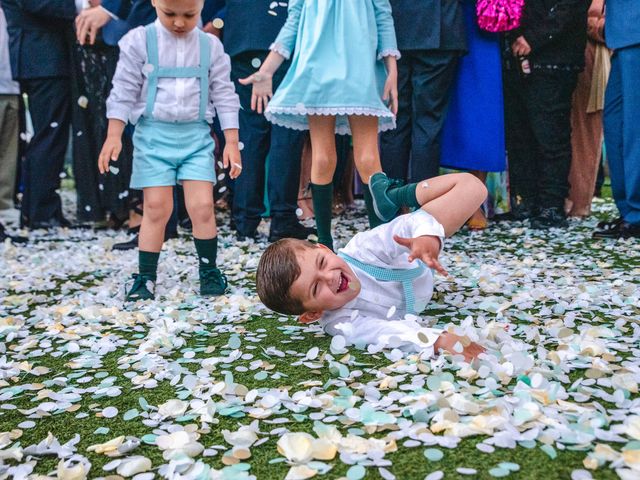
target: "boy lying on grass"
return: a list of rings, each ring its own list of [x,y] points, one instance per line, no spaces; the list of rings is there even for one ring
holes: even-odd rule
[[[460,173],[445,175],[414,184],[417,203],[423,207],[413,213],[399,216],[391,222],[357,234],[336,254],[326,247],[302,240],[284,239],[274,243],[266,249],[259,262],[256,281],[258,296],[267,307],[282,314],[299,315],[302,323],[318,321],[329,335],[342,335],[349,342],[359,346],[376,345],[383,347],[398,347],[411,344],[432,354],[441,350],[463,355],[468,362],[485,351],[479,344],[466,342],[460,337],[437,328],[426,328],[418,322],[418,314],[425,308],[433,293],[433,270],[448,275],[438,260],[444,238],[453,235],[481,205],[487,194],[484,184],[470,174]]]

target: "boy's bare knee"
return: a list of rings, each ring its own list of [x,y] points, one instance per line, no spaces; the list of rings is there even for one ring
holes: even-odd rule
[[[214,213],[214,206],[213,201],[201,201],[190,204],[187,209],[190,217],[193,222],[197,224],[204,224],[209,222],[213,219]]]
[[[143,218],[147,218],[151,222],[155,223],[164,221],[164,222],[168,221],[172,211],[173,205],[172,203],[167,204],[166,202],[154,200],[149,200],[145,199],[144,208],[143,206],[144,211]]]

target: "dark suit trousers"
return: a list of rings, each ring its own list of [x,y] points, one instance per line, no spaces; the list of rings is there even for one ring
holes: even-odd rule
[[[63,167],[65,154],[69,139],[71,111],[70,90],[70,82],[67,76],[20,80],[21,91],[28,95],[30,113],[34,130],[34,135],[25,150],[24,161],[24,192],[22,202],[21,223],[28,227],[34,222],[45,222],[62,216],[61,201],[56,191],[60,186],[60,174]]]
[[[504,75],[505,125],[508,156],[511,193],[533,206],[562,208],[569,189],[568,176],[572,157],[570,116],[573,92],[576,86],[578,73],[574,71],[535,69],[524,79],[515,68],[505,70]]]
[[[454,79],[459,56],[459,51],[421,50],[401,51],[402,56],[398,63],[398,85],[399,105],[396,129],[382,133],[380,140],[382,169],[391,177],[416,182],[439,175],[441,134],[450,97],[450,89]]]
[[[297,198],[300,174],[303,133],[295,130],[273,125],[266,120],[264,116],[251,110],[251,97],[252,87],[239,84],[237,80],[249,76],[258,70],[250,64],[255,57],[263,61],[268,52],[248,52],[235,56],[232,60],[232,76],[241,102],[239,135],[244,147],[242,151],[243,172],[235,181],[232,210],[238,233],[252,235],[260,222],[264,207],[265,166],[267,155],[269,156],[269,170],[267,176],[267,189],[272,218],[272,228],[280,229],[280,226],[296,220]],[[286,72],[288,64],[283,64],[274,76],[273,87],[275,91]]]

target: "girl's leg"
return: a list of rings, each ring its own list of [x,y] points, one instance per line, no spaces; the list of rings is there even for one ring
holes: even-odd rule
[[[482,230],[487,228],[487,219],[483,212],[482,208],[480,206],[473,214],[467,223],[468,228],[472,230]],[[487,172],[474,170],[470,172],[484,184],[486,185]]]
[[[127,295],[127,300],[134,301],[154,298],[154,293],[150,290],[148,282],[155,283],[158,261],[164,238],[165,227],[173,209],[173,186],[163,186],[161,187],[148,187],[143,190],[144,201],[142,222],[140,228],[138,244],[139,254],[139,272],[133,285]]]
[[[461,228],[464,224],[486,199],[487,191],[484,183],[470,173],[456,173],[439,176],[417,183],[416,197],[422,209],[434,216],[443,226],[447,237],[452,235]]]
[[[199,260],[200,291],[202,296],[221,295],[226,290],[227,280],[217,267],[217,229],[215,217],[213,195],[213,183],[205,181],[185,180],[183,185],[185,204],[187,211],[192,222],[194,242]]]
[[[378,143],[378,117],[372,116],[351,115],[349,121],[353,138],[355,164],[362,181],[366,185],[365,192],[365,202],[371,228],[383,222],[388,221],[394,217],[402,206],[413,208],[418,208],[415,193],[415,185],[410,185],[403,187],[395,187],[391,185],[386,175],[382,173]]]
[[[318,242],[333,250],[333,241],[331,233],[331,227],[333,192],[333,187],[332,183],[337,161],[335,138],[335,116],[310,115],[308,119],[310,132],[312,156],[311,175],[311,186],[314,211],[318,235]]]

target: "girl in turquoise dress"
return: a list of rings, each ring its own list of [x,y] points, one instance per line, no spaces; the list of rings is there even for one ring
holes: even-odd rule
[[[415,186],[398,187],[382,173],[378,148],[378,132],[394,128],[397,109],[397,70],[396,61],[399,56],[389,0],[289,0],[287,20],[271,48],[271,52],[256,74],[239,81],[245,85],[253,84],[252,109],[264,114],[274,124],[310,132],[312,152],[311,185],[319,242],[332,248],[331,223],[333,189],[332,180],[336,165],[335,134],[352,134],[355,164],[363,182],[369,186],[365,190],[365,201],[371,226],[393,218],[401,206],[415,206]],[[272,95],[272,76],[284,61],[292,57],[291,65],[276,93]]]

